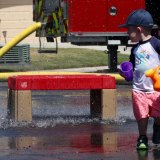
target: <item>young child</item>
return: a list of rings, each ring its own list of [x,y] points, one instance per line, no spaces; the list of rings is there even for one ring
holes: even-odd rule
[[[118,27],[123,27],[127,28],[129,37],[132,42],[139,42],[131,49],[130,61],[133,65],[133,87],[132,94],[133,106],[133,110],[135,117],[137,121],[139,133],[139,137],[137,141],[137,149],[148,149],[147,126],[149,117],[153,117],[154,119],[153,132],[152,141],[155,145],[160,143],[160,92],[156,92],[153,88],[153,84],[151,79],[145,76],[145,72],[149,69],[157,67],[160,63],[160,40],[159,40],[151,35],[151,31],[153,26],[153,21],[152,17],[148,11],[140,9],[131,13],[128,18],[125,24]]]

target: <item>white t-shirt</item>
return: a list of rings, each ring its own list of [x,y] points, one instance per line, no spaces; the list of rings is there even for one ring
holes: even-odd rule
[[[146,92],[154,92],[152,79],[147,77],[146,78],[145,73],[148,69],[155,68],[159,65],[160,65],[160,40],[154,37],[153,37],[146,41],[140,42],[134,47],[133,48],[131,52],[130,60],[132,63],[134,67],[133,78],[133,90],[141,91]]]

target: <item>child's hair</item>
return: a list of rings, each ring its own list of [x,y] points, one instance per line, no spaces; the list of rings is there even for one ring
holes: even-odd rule
[[[152,30],[152,28],[141,26],[144,30],[146,32],[150,33]]]

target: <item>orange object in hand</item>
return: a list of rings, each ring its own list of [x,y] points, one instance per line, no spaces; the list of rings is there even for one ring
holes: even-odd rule
[[[147,70],[145,73],[146,76],[151,78],[153,82],[153,84],[154,90],[159,91],[160,91],[160,66],[159,66],[154,69]]]

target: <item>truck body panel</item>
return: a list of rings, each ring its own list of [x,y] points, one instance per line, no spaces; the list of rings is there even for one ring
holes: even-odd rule
[[[122,28],[118,28],[118,25],[121,24],[125,23],[127,17],[131,11],[142,8],[145,8],[145,0],[138,0],[140,1],[134,0],[130,1],[126,0],[121,1],[119,0],[68,0],[68,14],[69,12],[68,19],[68,30],[71,34],[72,32],[76,32],[80,34],[84,32],[95,32],[93,33],[99,32],[97,33],[104,32],[125,32],[126,30]]]

